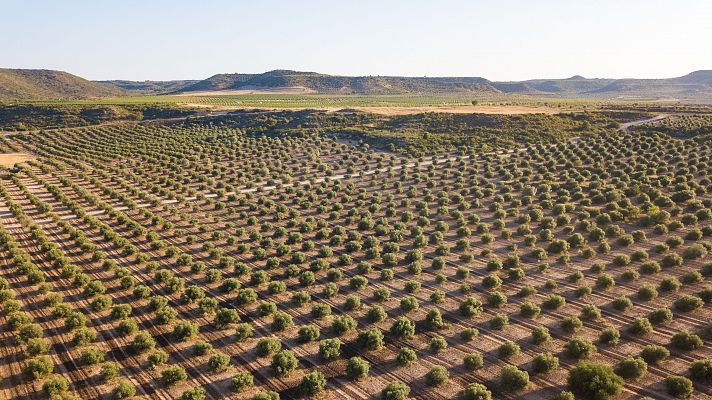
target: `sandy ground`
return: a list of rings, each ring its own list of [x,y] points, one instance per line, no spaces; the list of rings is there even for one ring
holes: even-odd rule
[[[5,167],[11,167],[18,163],[24,162],[35,158],[31,155],[26,153],[5,153],[0,155],[0,166]]]
[[[186,106],[202,108],[208,108],[216,111],[237,110],[245,109],[273,111],[290,110],[295,111],[309,109],[316,109],[330,112],[334,112],[345,109],[356,110],[378,114],[387,115],[409,115],[429,112],[465,114],[472,113],[508,115],[541,113],[549,115],[568,112],[575,112],[579,110],[575,109],[563,109],[548,107],[539,107],[518,105],[502,106],[491,106],[487,105],[475,106],[470,105],[454,106],[413,106],[405,107],[391,106],[355,107],[285,107],[281,108],[277,107],[233,106],[223,106],[193,103],[186,103]]]

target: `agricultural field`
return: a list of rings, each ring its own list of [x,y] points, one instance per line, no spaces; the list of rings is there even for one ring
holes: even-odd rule
[[[444,112],[456,112],[459,108],[472,113],[473,101],[480,107],[478,112],[490,108],[501,107],[505,114],[508,107],[514,108],[514,113],[519,113],[518,108],[527,112],[553,112],[600,107],[609,103],[605,101],[584,99],[560,99],[489,95],[448,93],[436,94],[424,93],[393,95],[355,94],[293,94],[277,93],[225,94],[219,91],[204,93],[199,95],[188,93],[177,95],[143,96],[131,96],[82,100],[46,100],[28,101],[24,103],[42,106],[60,105],[67,106],[144,106],[148,105],[169,107],[177,105],[207,109],[243,109],[257,108],[274,110],[283,109],[309,109],[336,110],[346,108],[364,108],[374,112],[401,113],[405,110],[412,109],[409,113],[420,111],[434,111],[440,109]]]
[[[623,399],[712,398],[712,241],[712,183],[709,176],[712,146],[703,136],[688,141],[649,129],[619,130],[619,124],[647,114],[570,117],[539,116],[503,121],[501,117],[437,116],[389,118],[330,114],[244,114],[172,124],[114,124],[19,133],[0,137],[1,153],[31,155],[0,179],[0,379],[0,395],[8,399],[285,399],[316,397],[323,399]],[[367,145],[358,132],[394,130],[396,121],[403,137],[380,146]],[[423,142],[441,137],[441,146],[414,146],[407,133]],[[461,142],[447,138],[450,129],[458,130]],[[359,131],[344,132],[343,125],[358,125]]]
[[[650,122],[636,129],[647,130],[652,130],[668,134],[673,136],[685,138],[708,135],[712,134],[712,114],[707,113],[703,114],[697,114],[693,113],[680,115],[677,114],[669,115],[659,121]]]

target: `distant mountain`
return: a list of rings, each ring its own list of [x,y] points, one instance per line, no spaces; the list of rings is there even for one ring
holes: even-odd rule
[[[577,75],[566,79],[541,79],[524,81],[524,83],[535,89],[542,94],[555,94],[563,97],[572,96],[577,97],[591,93],[604,87],[614,81],[613,79],[588,79]]]
[[[303,72],[287,70],[275,70],[260,74],[219,74],[185,87],[179,91],[184,93],[210,91],[233,90],[273,90],[281,88],[300,88],[307,92],[322,93],[366,94],[466,93],[481,94],[503,94],[569,98],[665,98],[692,99],[712,102],[712,70],[697,71],[681,77],[664,79],[592,79],[577,75],[564,79],[539,79],[505,82],[495,82],[479,77],[415,77],[369,76],[353,77],[329,75],[312,72]]]
[[[85,99],[126,95],[123,90],[115,86],[102,83],[89,81],[65,72],[50,70],[18,69],[0,69],[0,99],[20,99],[24,100],[45,99]]]
[[[712,88],[712,70],[700,70],[691,73],[682,77],[677,78],[673,78],[672,80],[683,84],[697,84],[711,86]]]
[[[252,90],[282,88],[300,88],[316,93],[391,94],[424,93],[464,92],[493,93],[498,92],[487,79],[475,77],[445,77],[441,78],[368,76],[353,77],[328,75],[312,72],[304,72],[285,70],[275,70],[260,74],[219,74],[185,88],[181,92],[216,90]]]
[[[112,85],[124,90],[134,92],[131,94],[140,94],[153,95],[164,94],[181,90],[189,86],[201,82],[198,80],[183,80],[161,81],[139,81],[117,80],[110,80],[106,81],[97,81],[100,83]]]
[[[634,99],[639,98],[651,99],[672,98],[708,103],[712,103],[712,70],[699,70],[681,77],[662,79],[592,79],[576,75],[563,79],[537,79],[521,81],[497,82],[478,77],[445,77],[343,76],[287,70],[277,70],[256,74],[218,74],[203,80],[147,81],[132,81],[120,80],[92,82],[65,72],[45,70],[0,69],[0,99],[81,99],[141,95],[184,94],[240,90],[295,93],[355,94],[392,95],[454,93],[470,94],[474,96],[511,95],[562,98]]]

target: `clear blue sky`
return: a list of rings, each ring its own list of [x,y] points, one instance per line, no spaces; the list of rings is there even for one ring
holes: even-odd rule
[[[523,0],[483,1],[431,0],[329,1],[265,0],[243,1],[120,0],[0,0],[0,67],[61,69],[90,79],[201,79],[222,72],[260,72],[280,68],[349,75],[480,76],[495,80],[566,77],[576,74],[592,77],[636,77],[647,78],[679,76],[698,69],[712,69],[712,0]]]

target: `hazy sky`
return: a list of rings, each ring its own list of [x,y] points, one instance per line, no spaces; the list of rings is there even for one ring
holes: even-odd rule
[[[223,72],[262,72],[273,69],[295,69],[347,75],[480,76],[495,80],[567,77],[578,73],[587,77],[636,77],[647,78],[679,76],[698,69],[712,69],[712,0],[512,0],[494,1],[419,0],[341,1],[256,0],[252,1],[111,0],[0,0],[0,67],[61,69],[89,79],[201,79]]]

